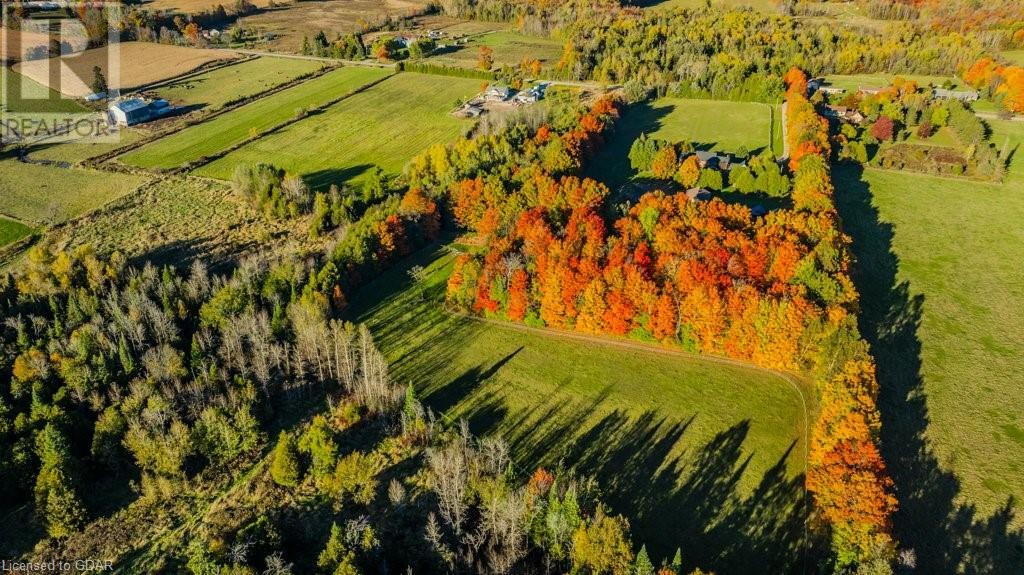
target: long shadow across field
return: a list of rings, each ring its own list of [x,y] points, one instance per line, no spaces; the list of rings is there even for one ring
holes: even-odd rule
[[[654,559],[669,558],[680,547],[685,565],[727,573],[804,573],[807,556],[812,567],[816,551],[805,549],[806,508],[803,475],[787,476],[787,460],[798,455],[793,444],[752,488],[741,489],[741,480],[753,455],[746,442],[751,422],[740,421],[682,452],[677,448],[701,413],[695,413],[680,422],[651,410],[636,414],[603,407],[611,392],[610,385],[589,399],[580,399],[559,387],[531,402],[531,408],[510,412],[502,396],[516,389],[497,390],[475,400],[462,414],[475,434],[499,434],[507,441],[518,465],[525,472],[539,466],[570,468],[578,475],[597,478],[605,502],[615,511],[631,518],[634,542],[646,544]],[[423,265],[437,257],[437,253],[420,255],[388,275],[391,279],[368,286],[353,303],[353,317],[368,322],[378,344],[390,357],[393,375],[399,382],[422,381],[425,374],[448,370],[463,347],[483,329],[495,329],[468,319],[453,318],[443,310],[444,282],[413,288],[407,270],[417,263]],[[523,350],[517,349],[456,374],[438,387],[424,390],[426,404],[439,413],[452,409],[498,373]],[[402,304],[380,305],[393,297],[406,297]],[[606,412],[596,420],[591,417],[594,412]]]
[[[860,166],[842,165],[834,170],[838,204],[846,232],[851,236],[857,261],[854,277],[862,299],[860,329],[869,343],[877,364],[882,422],[882,450],[896,484],[900,507],[895,518],[895,530],[899,543],[916,551],[917,573],[981,573],[999,575],[1024,574],[1024,531],[1010,527],[1017,512],[1017,504],[1011,499],[991,517],[979,517],[975,507],[956,501],[961,487],[955,475],[941,466],[926,434],[929,418],[927,400],[921,369],[921,342],[918,336],[925,296],[911,294],[908,283],[898,281],[899,258],[892,249],[894,226],[881,220]]]

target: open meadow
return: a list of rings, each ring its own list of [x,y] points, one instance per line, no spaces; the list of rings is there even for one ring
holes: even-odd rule
[[[101,255],[119,251],[140,264],[149,261],[159,264],[186,266],[193,260],[200,259],[215,268],[236,264],[244,255],[258,253],[267,254],[287,244],[291,235],[297,235],[298,241],[307,242],[306,234],[289,234],[290,225],[272,221],[221,183],[182,177],[176,177],[149,185],[55,231],[50,237],[56,242],[73,246],[89,244]]]
[[[101,173],[89,170],[65,169],[49,166],[22,163],[12,158],[0,156],[0,201],[0,214],[8,215],[31,224],[50,225],[64,221],[89,211],[129,192],[139,186],[145,180],[138,176],[114,173]]]
[[[954,89],[963,89],[962,82],[959,78],[951,76],[934,76],[926,75],[873,73],[873,74],[837,75],[827,75],[826,80],[829,85],[851,91],[855,91],[861,88],[870,89],[882,88],[891,84],[893,80],[898,77],[907,80],[912,80],[922,87],[932,85],[941,87],[947,83]]]
[[[322,76],[250,103],[197,125],[192,126],[130,152],[119,158],[123,163],[145,168],[173,168],[209,155],[218,153],[255,135],[295,117],[297,110],[315,108],[387,76],[390,72],[379,68],[347,67],[332,71]],[[260,161],[268,161],[269,156]]]
[[[1016,149],[1009,177],[999,185],[845,166],[835,169],[839,206],[848,233],[853,237],[863,308],[862,325],[878,362],[885,455],[902,496],[895,526],[902,541],[916,549],[923,572],[941,572],[971,542],[987,552],[1019,555],[1006,531],[1024,526],[1019,504],[1024,496],[1024,404],[1019,399],[1020,374],[1024,372],[1021,336],[1024,331],[1024,237],[1020,224],[1024,215],[1024,155],[1024,123],[994,122],[994,142],[1001,147],[1004,136],[1011,136],[1011,150]]]
[[[735,153],[744,148],[753,154],[770,146],[778,156],[782,154],[781,117],[778,107],[760,103],[694,99],[663,98],[654,102],[635,105],[628,108],[610,140],[598,153],[597,157],[591,164],[590,175],[614,188],[626,182],[634,175],[628,157],[630,147],[641,134],[673,142],[688,141],[698,148]]]
[[[479,90],[481,81],[411,73],[400,73],[319,113],[294,123],[274,133],[250,143],[198,169],[198,174],[225,180],[230,179],[237,165],[269,162],[291,174],[302,175],[310,187],[319,188],[355,180],[376,165],[391,175],[399,174],[410,159],[433,144],[453,139],[472,126],[472,122],[453,117],[450,113],[458,99],[470,96]]]
[[[614,511],[631,516],[631,529],[656,558],[669,555],[679,546],[685,559],[722,572],[745,572],[759,565],[769,572],[787,572],[800,563],[803,529],[804,409],[798,389],[780,377],[761,370],[645,350],[624,349],[603,341],[580,341],[551,332],[540,333],[453,316],[444,311],[444,287],[455,255],[442,248],[422,254],[363,289],[353,302],[352,318],[367,323],[390,361],[395,379],[412,383],[430,407],[449,420],[467,419],[473,433],[502,435],[509,442],[517,467],[528,471],[538,465],[573,468],[580,474],[596,478]],[[426,266],[415,283],[407,272],[413,264]]]
[[[144,42],[126,42],[118,44],[117,60],[120,64],[116,74],[111,73],[108,61],[110,57],[106,46],[60,57],[61,72],[59,92],[74,97],[84,97],[92,92],[93,70],[97,65],[101,68],[111,88],[126,90],[143,86],[185,74],[209,63],[236,57],[235,53],[225,50],[211,50]],[[49,85],[49,67],[57,64],[51,59],[21,62],[14,66],[14,70],[44,85]]]
[[[288,82],[301,75],[313,72],[323,67],[323,63],[319,62],[284,58],[261,57],[175,80],[152,90],[156,96],[166,99],[176,106],[186,106],[190,109],[218,109],[228,102],[251,96]]]
[[[369,27],[380,23],[389,16],[395,17],[421,12],[428,4],[419,0],[319,0],[293,2],[239,19],[238,24],[243,27],[257,30],[262,34],[271,34],[273,38],[268,47],[275,51],[298,53],[304,37],[312,38],[322,30],[331,40],[339,35],[365,31]]]
[[[557,40],[536,36],[531,36],[512,31],[502,30],[472,36],[465,45],[452,46],[447,50],[439,50],[437,54],[429,58],[429,62],[447,66],[476,68],[481,47],[486,46],[493,49],[494,65],[496,69],[506,65],[517,66],[524,60],[538,59],[544,68],[552,68],[558,61],[561,55],[562,46]],[[454,33],[450,29],[445,32]]]

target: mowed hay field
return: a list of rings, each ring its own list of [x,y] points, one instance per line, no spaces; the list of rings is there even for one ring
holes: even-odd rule
[[[455,118],[450,113],[457,99],[470,96],[480,90],[480,81],[412,73],[400,73],[319,113],[292,124],[283,129],[248,144],[197,170],[199,174],[225,180],[230,179],[236,166],[240,164],[270,163],[295,175],[301,175],[311,187],[318,188],[357,179],[376,165],[392,175],[399,173],[409,160],[435,143],[451,141],[473,125],[471,121]]]
[[[111,57],[106,46],[59,58],[62,67],[60,92],[68,96],[83,97],[92,92],[93,68],[99,66],[108,80],[110,87],[124,90],[139,87],[185,74],[211,62],[235,58],[238,54],[225,50],[201,49],[144,42],[127,42],[119,44],[116,60],[120,63],[117,74],[111,72],[108,61]],[[56,59],[22,62],[13,66],[16,71],[44,85],[48,85],[49,66],[57,64]]]
[[[487,46],[493,49],[494,63],[495,69],[505,65],[517,66],[525,59],[539,59],[544,68],[553,68],[557,63],[562,53],[562,46],[557,40],[521,34],[513,31],[497,31],[472,37],[466,44],[453,47],[453,51],[440,53],[429,58],[429,62],[443,65],[475,68],[477,64],[481,46]]]
[[[590,163],[589,174],[613,187],[623,184],[634,174],[628,159],[629,148],[642,134],[672,142],[687,141],[702,149],[711,149],[734,153],[744,147],[753,154],[770,146],[778,156],[782,154],[781,129],[781,115],[778,106],[756,103],[695,99],[663,98],[656,101],[632,106],[626,110],[611,139],[598,153],[596,160]]]
[[[294,117],[299,108],[315,108],[387,76],[391,71],[376,68],[348,67],[332,71],[324,75],[255,101],[202,123],[185,129],[119,157],[123,163],[145,168],[173,168],[202,157],[220,152],[249,138],[251,134],[265,131]],[[272,154],[260,161],[272,160]]]
[[[0,162],[0,213],[33,224],[55,224],[85,213],[133,190],[143,182],[144,178],[128,174],[97,172],[89,170],[69,169],[22,163],[10,158],[3,158]]]
[[[311,61],[283,58],[262,57],[228,66],[218,68],[171,82],[153,90],[157,96],[166,99],[175,105],[211,109],[221,108],[227,102],[254,95],[290,81],[301,75],[311,73],[323,67],[323,63]]]
[[[993,122],[994,140],[1000,148],[1007,134],[1016,150],[1010,176],[1001,186],[894,172],[840,167],[835,171],[839,202],[846,230],[853,237],[864,310],[862,324],[874,347],[882,393],[883,448],[901,494],[901,508],[895,524],[902,543],[917,549],[918,568],[928,573],[955,572],[955,559],[970,542],[987,552],[1024,564],[1020,541],[1006,531],[1024,528],[1021,501],[1024,497],[1024,408],[1020,387],[1024,368],[1024,233],[1024,123]],[[1006,510],[1011,497],[1017,502]]]
[[[800,542],[803,532],[804,411],[798,390],[779,377],[763,371],[651,351],[619,348],[607,343],[569,339],[554,333],[524,332],[512,326],[488,324],[444,312],[445,286],[455,255],[441,248],[422,253],[361,290],[352,301],[352,320],[366,323],[391,363],[394,380],[412,383],[427,405],[451,424],[464,417],[475,434],[498,434],[508,441],[519,472],[528,474],[538,466],[572,468],[580,476],[594,477],[614,511],[629,514],[634,539],[645,543],[656,562],[681,547],[685,565],[698,564],[721,573],[790,573],[801,559]],[[413,264],[426,267],[421,280],[412,286],[408,271]]]

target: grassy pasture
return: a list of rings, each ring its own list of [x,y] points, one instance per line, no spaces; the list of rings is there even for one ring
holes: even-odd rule
[[[229,66],[223,67],[169,83],[156,89],[155,93],[160,97],[167,99],[176,105],[197,108],[219,109],[227,102],[253,95],[285,83],[301,75],[315,71],[322,67],[322,63],[313,61],[267,57],[262,57]]]
[[[462,67],[476,67],[481,46],[489,46],[493,51],[495,69],[504,65],[517,66],[525,59],[539,59],[545,68],[553,67],[558,61],[561,55],[562,47],[558,41],[547,38],[526,35],[511,31],[503,30],[472,37],[465,45],[453,47],[453,51],[441,53],[428,59],[431,62],[443,65]]]
[[[197,170],[199,174],[225,180],[230,179],[236,165],[269,162],[293,174],[302,175],[312,187],[321,188],[333,184],[357,179],[375,165],[392,174],[400,173],[410,159],[434,143],[451,141],[471,125],[470,121],[455,118],[449,114],[457,98],[469,96],[479,90],[479,80],[442,77],[412,73],[401,73],[383,82],[268,136],[252,142]]]
[[[951,76],[938,76],[903,74],[870,73],[872,74],[839,75],[830,75],[825,78],[830,85],[851,91],[855,91],[861,88],[880,88],[890,85],[896,77],[917,82],[919,86],[925,87],[931,84],[941,86],[948,81],[952,83],[954,89],[964,89],[961,80]]]
[[[1015,150],[1009,173],[1003,184],[988,184],[896,172],[839,167],[835,172],[840,210],[847,231],[853,237],[863,306],[862,327],[874,347],[882,393],[883,448],[901,494],[901,508],[896,523],[898,538],[917,550],[921,572],[955,572],[957,561],[994,555],[998,559],[977,572],[1018,572],[1023,560],[1018,540],[1024,525],[1018,502],[1024,497],[1024,410],[1019,388],[1024,366],[1024,270],[1019,264],[1024,257],[1024,194],[1024,123],[991,122],[994,142],[1001,148],[1005,137],[1010,137],[1009,150]],[[984,555],[963,559],[960,547],[974,544]],[[1003,569],[999,559],[1009,561],[1016,567]]]
[[[95,48],[61,58],[62,70],[60,92],[68,96],[83,97],[91,93],[94,66],[100,66],[111,88],[129,89],[142,86],[188,73],[207,63],[237,57],[234,53],[224,50],[211,50],[144,42],[127,42],[119,44],[117,75],[112,74],[109,65],[108,47]],[[33,60],[14,65],[14,70],[44,85],[48,85],[48,72],[50,64],[57,65],[48,60]]]
[[[21,163],[13,159],[0,159],[0,189],[4,190],[0,198],[0,213],[12,216],[20,220],[34,224],[52,224],[61,222],[87,212],[131,191],[140,185],[144,179],[138,176],[73,169],[64,169],[48,166]]]
[[[629,108],[621,121],[617,123],[615,134],[590,165],[590,175],[614,187],[623,184],[634,175],[629,164],[628,153],[633,142],[644,132],[649,136],[674,142],[689,141],[699,148],[735,152],[743,146],[753,153],[771,145],[777,154],[782,152],[780,115],[777,105],[770,112],[768,104],[696,99],[662,98],[651,104],[642,104]]]
[[[577,341],[557,335],[533,333],[452,316],[442,310],[444,287],[454,256],[441,250],[419,255],[406,265],[420,264],[426,268],[421,280],[412,286],[407,267],[393,270],[359,292],[352,305],[352,319],[367,323],[390,362],[395,380],[412,383],[430,407],[450,421],[466,418],[475,434],[502,434],[509,442],[517,465],[527,473],[538,465],[574,467],[580,474],[596,477],[615,511],[629,514],[635,540],[646,543],[656,562],[681,546],[684,560],[723,572],[754,572],[759,565],[767,572],[788,572],[800,561],[799,540],[802,535],[803,409],[797,390],[776,376],[757,370],[696,359],[614,347],[606,343]]]
[[[232,193],[228,186],[211,181],[177,177],[148,186],[82,218],[55,232],[55,240],[73,245],[90,244],[100,253],[109,254],[117,249],[141,265],[145,260],[161,264],[187,265],[193,259],[201,259],[215,267],[232,262],[249,253],[268,253],[289,243],[288,228],[297,225],[270,221],[246,202]],[[294,234],[306,242],[306,234]]]
[[[85,108],[76,101],[65,97],[30,78],[18,73],[9,67],[4,67],[0,72],[3,76],[4,96],[4,105],[7,111],[19,113],[73,113],[84,112]]]
[[[202,123],[180,131],[121,156],[120,160],[127,164],[145,168],[172,168],[210,154],[214,154],[248,138],[254,132],[259,133],[292,118],[298,108],[314,108],[385,76],[391,72],[376,68],[350,67],[336,70],[314,79],[258,100]],[[264,157],[262,161],[272,160],[272,156]]]
[[[31,234],[33,230],[28,226],[12,220],[0,217],[0,248],[9,244],[17,241]]]
[[[82,161],[110,152],[138,141],[145,136],[141,131],[131,128],[121,128],[119,140],[115,142],[97,142],[93,143],[67,142],[35,145],[29,149],[29,158],[36,160],[48,160],[73,164]]]

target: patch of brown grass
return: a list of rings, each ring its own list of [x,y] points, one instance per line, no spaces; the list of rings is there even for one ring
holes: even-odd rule
[[[237,57],[236,53],[224,50],[201,49],[142,42],[128,42],[119,44],[117,58],[120,64],[115,74],[108,65],[109,47],[101,47],[62,57],[58,60],[62,66],[60,92],[71,97],[82,97],[92,92],[90,85],[93,79],[93,67],[100,66],[111,87],[124,90],[139,87],[185,74],[211,62]],[[22,62],[14,66],[14,70],[44,85],[49,86],[49,67],[56,64],[57,59]]]

